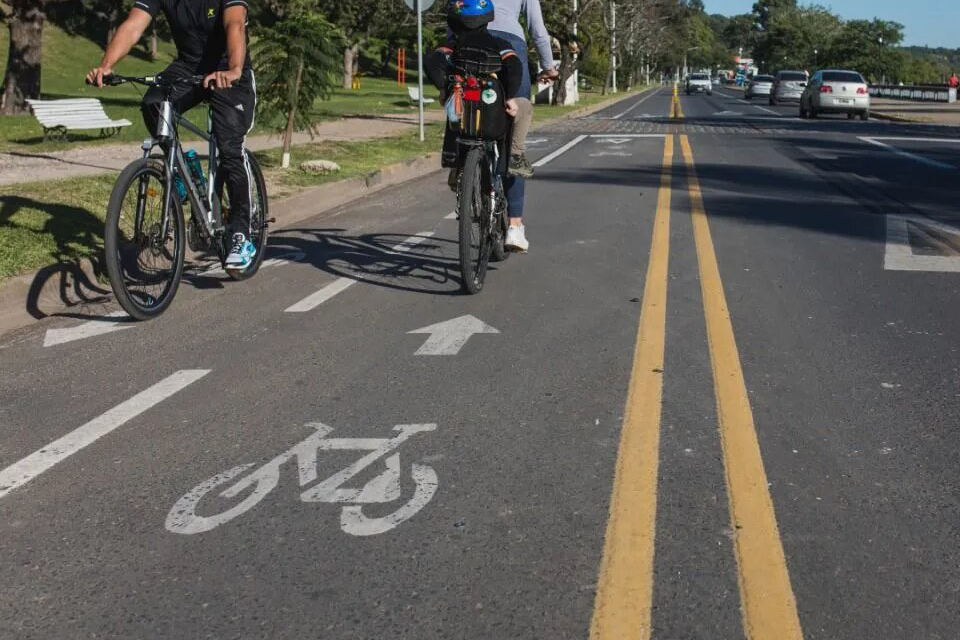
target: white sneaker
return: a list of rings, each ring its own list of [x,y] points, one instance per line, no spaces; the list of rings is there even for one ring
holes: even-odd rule
[[[522,225],[518,226],[509,226],[505,241],[505,245],[507,250],[525,253],[529,250],[529,243],[525,237],[525,227]]]

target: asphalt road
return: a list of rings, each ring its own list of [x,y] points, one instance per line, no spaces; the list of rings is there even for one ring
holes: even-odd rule
[[[215,272],[191,275],[168,314],[149,324],[129,324],[102,304],[0,337],[0,638],[549,639],[948,640],[960,629],[960,234],[957,200],[960,129],[832,119],[800,121],[794,107],[746,103],[730,91],[678,99],[666,87],[532,135],[532,158],[546,160],[527,190],[530,250],[493,268],[480,296],[460,295],[452,196],[439,172],[274,234],[269,265],[250,283],[232,283]]]

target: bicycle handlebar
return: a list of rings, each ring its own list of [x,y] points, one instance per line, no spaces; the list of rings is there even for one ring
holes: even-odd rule
[[[200,86],[206,76],[200,75],[195,75],[168,81],[164,79],[161,75],[154,75],[138,77],[134,76],[124,76],[115,74],[103,77],[104,86],[116,86],[128,83],[133,83],[151,87],[168,87],[180,84],[184,84],[194,86]],[[86,80],[87,85],[96,86],[93,82]]]

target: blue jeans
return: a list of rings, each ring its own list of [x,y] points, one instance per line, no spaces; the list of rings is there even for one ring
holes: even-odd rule
[[[529,98],[532,90],[529,68],[528,48],[525,41],[516,35],[500,31],[490,30],[491,35],[507,41],[516,52],[523,69],[523,75],[519,95]],[[525,179],[517,177],[507,177],[504,182],[505,192],[507,200],[509,218],[522,218],[523,214],[525,194]]]

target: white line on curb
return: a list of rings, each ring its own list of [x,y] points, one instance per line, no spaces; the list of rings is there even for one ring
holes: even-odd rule
[[[181,370],[172,375],[25,458],[0,471],[0,498],[44,472],[63,460],[86,447],[167,398],[208,374],[211,370]]]
[[[581,135],[565,145],[531,165],[534,167],[540,167],[545,165],[562,155],[585,139],[586,139],[587,135]]]

